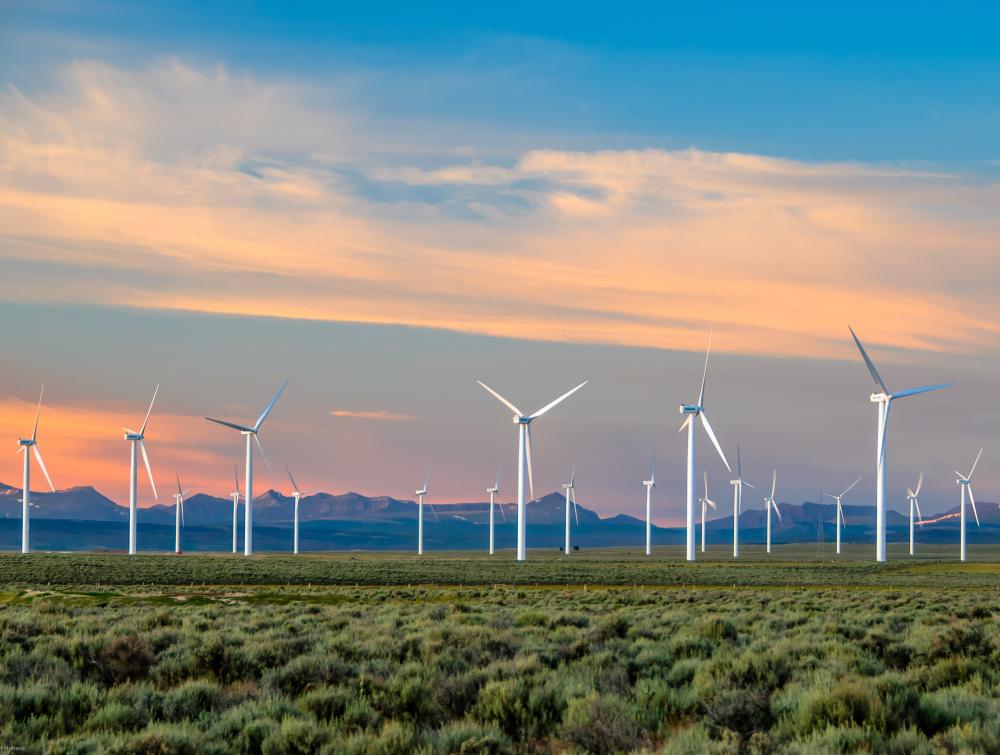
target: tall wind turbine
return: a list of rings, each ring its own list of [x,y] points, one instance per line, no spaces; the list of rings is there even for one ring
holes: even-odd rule
[[[141,453],[155,500],[159,500],[156,490],[147,453],[143,442],[145,430],[159,389],[157,384],[150,405],[139,432],[124,428],[124,438],[130,442],[131,459],[130,464],[130,502],[129,525],[129,555],[135,555],[137,548],[137,447]]]
[[[494,532],[495,527],[494,514],[494,504],[495,496],[499,491],[499,479],[500,473],[498,467],[496,480],[493,486],[486,489],[490,497],[489,510],[489,554],[493,556],[495,552],[494,541],[495,543]],[[501,513],[503,513],[502,505],[501,507]]]
[[[652,555],[651,540],[651,490],[656,487],[655,476],[655,454],[654,456],[651,473],[651,479],[642,481],[646,491],[646,549],[645,554],[648,556]]]
[[[770,495],[764,499],[767,512],[766,523],[766,552],[771,554],[771,513],[773,508],[774,513],[778,516],[779,522],[781,521],[781,513],[779,508],[775,499],[776,483],[776,470],[774,470],[772,480],[772,489]]]
[[[179,478],[179,474],[175,473],[177,488],[177,492],[172,495],[175,501],[175,554],[181,554],[180,533],[181,528],[184,523],[184,511],[183,504],[186,493],[182,490]]]
[[[705,493],[704,497],[700,499],[701,509],[701,552],[704,553],[706,545],[706,521],[707,507],[711,507],[714,511],[717,507],[717,504],[709,498],[708,488],[707,471],[704,471],[704,481]]]
[[[836,501],[836,508],[835,512],[836,518],[836,552],[839,556],[841,552],[841,530],[842,526],[846,526],[844,519],[842,508],[842,498],[856,485],[863,479],[859,477],[839,495],[825,494],[824,495]]]
[[[738,444],[737,451],[737,479],[729,481],[734,488],[733,521],[733,558],[739,558],[739,518],[742,508],[742,490],[744,486],[753,489],[752,485],[744,481],[742,477],[740,452],[740,448]]]
[[[526,542],[525,477],[527,473],[527,481],[532,499],[534,499],[531,454],[531,422],[544,414],[584,386],[589,381],[585,381],[574,388],[530,415],[525,415],[512,403],[481,381],[477,381],[482,387],[514,413],[513,421],[518,427],[518,510],[517,533],[517,561],[526,560]]]
[[[981,448],[968,475],[963,475],[956,470],[955,473],[957,476],[956,483],[960,486],[961,492],[960,515],[960,560],[964,562],[967,558],[966,517],[966,495],[968,492],[968,497],[976,520],[977,526],[980,526],[978,515],[975,505],[975,501],[971,485],[971,478],[982,454],[983,449]]]
[[[239,483],[237,467],[234,464],[234,471],[235,489],[229,494],[233,501],[232,530],[232,553],[236,555],[238,548],[238,511],[239,501],[242,496]]]
[[[687,475],[687,510],[686,557],[688,561],[694,561],[696,557],[695,550],[695,521],[696,453],[694,417],[699,417],[704,428],[716,449],[727,469],[731,473],[731,468],[716,437],[705,412],[704,402],[708,363],[711,345],[711,333],[709,342],[697,405],[681,404],[679,408],[680,413],[688,415],[678,431],[688,430]]]
[[[851,334],[872,377],[880,391],[871,394],[870,400],[878,405],[876,449],[876,561],[881,562],[886,561],[886,529],[885,514],[886,508],[885,497],[888,420],[892,401],[896,399],[942,389],[955,385],[950,383],[922,387],[895,392],[890,392],[854,331],[849,325]]]
[[[30,515],[29,511],[30,503],[30,460],[29,447],[34,455],[50,487],[51,492],[55,492],[54,488],[37,445],[37,433],[44,388],[44,383],[41,389],[32,436],[28,439],[19,439],[19,453],[24,453],[23,468],[22,515],[22,537],[21,552],[25,554],[30,551]]]
[[[923,476],[921,471],[915,490],[907,489],[907,498],[909,505],[909,555],[913,556],[915,553],[914,542],[915,538],[914,525],[914,509],[919,519],[919,524],[923,524],[922,514],[920,511],[918,497],[922,486]]]
[[[424,551],[424,522],[423,517],[424,497],[427,495],[430,475],[430,466],[428,468],[422,488],[415,491],[415,494],[418,498],[418,555],[423,555]]]
[[[570,535],[570,504],[572,500],[573,511],[576,517],[576,523],[579,527],[579,521],[576,501],[575,498],[575,466],[571,474],[571,479],[569,483],[561,485],[565,492],[566,505],[565,512],[565,542],[564,553],[568,556],[571,550]]]
[[[273,473],[259,437],[259,432],[264,422],[288,384],[287,378],[268,405],[252,427],[241,425],[227,421],[206,417],[208,421],[237,430],[246,438],[245,494],[244,539],[244,555],[248,557],[252,556],[253,482],[253,457],[252,442],[256,443],[270,475],[273,481]]]
[[[289,469],[286,464],[285,469],[292,486],[294,503],[293,516],[293,554],[299,555],[299,506],[301,493]]]

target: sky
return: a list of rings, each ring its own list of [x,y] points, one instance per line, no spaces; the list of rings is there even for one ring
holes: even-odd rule
[[[980,501],[998,500],[1000,330],[994,313],[1000,236],[1000,49],[993,35],[1000,13],[981,4],[839,4],[834,7],[715,5],[468,4],[172,3],[169,8],[107,2],[0,2],[0,267],[3,271],[0,433],[12,441],[30,432],[39,386],[47,383],[39,443],[57,488],[90,483],[119,502],[127,499],[128,449],[119,429],[140,422],[156,384],[162,385],[146,439],[162,502],[176,471],[188,489],[227,495],[241,439],[203,416],[252,422],[285,378],[290,384],[261,435],[276,473],[287,463],[304,489],[411,497],[431,467],[431,501],[483,500],[499,466],[503,499],[514,495],[514,430],[508,412],[474,382],[483,379],[528,412],[586,379],[589,385],[534,425],[536,492],[556,490],[576,466],[579,501],[605,515],[644,512],[643,481],[656,457],[661,524],[682,518],[685,448],[677,405],[695,401],[709,332],[714,334],[706,407],[730,461],[740,446],[746,478],[760,486],[778,468],[778,499],[795,502],[842,490],[862,474],[853,503],[871,503],[874,486],[874,387],[846,329],[853,323],[892,389],[955,380],[956,388],[899,402],[893,412],[889,453],[889,504],[899,510],[921,470],[926,474],[924,511],[942,511],[958,502],[954,476],[985,446],[975,485]],[[700,455],[716,500],[731,501],[730,476],[702,436]],[[0,457],[0,481],[20,484],[19,456]],[[156,502],[143,479],[140,505]],[[258,488],[272,484],[259,464]]]

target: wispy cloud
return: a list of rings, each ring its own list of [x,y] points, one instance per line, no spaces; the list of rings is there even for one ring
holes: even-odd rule
[[[336,409],[329,411],[331,415],[336,417],[343,418],[386,421],[407,421],[416,419],[415,415],[393,412],[386,410],[358,410]]]

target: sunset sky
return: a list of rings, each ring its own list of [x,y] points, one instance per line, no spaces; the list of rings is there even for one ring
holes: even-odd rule
[[[261,435],[276,471],[287,462],[304,488],[411,497],[432,464],[430,501],[481,501],[500,464],[502,499],[514,496],[515,431],[508,412],[474,382],[481,378],[529,412],[587,378],[589,385],[534,425],[536,492],[554,491],[576,465],[579,502],[604,514],[641,514],[651,458],[656,453],[660,523],[682,517],[685,441],[677,404],[695,401],[709,329],[715,330],[706,406],[729,458],[740,443],[753,506],[775,466],[780,500],[798,502],[866,478],[844,503],[872,503],[875,419],[871,380],[847,332],[852,323],[893,389],[955,380],[958,387],[894,405],[889,448],[889,505],[902,510],[906,488],[925,472],[925,513],[957,504],[953,469],[967,470],[981,445],[986,448],[973,486],[982,502],[1000,498],[1000,321],[996,315],[1000,277],[1000,14],[979,4],[917,4],[835,4],[820,13],[785,4],[692,7],[505,3],[501,12],[472,4],[173,3],[155,11],[140,4],[0,1],[0,267],[3,271],[0,426],[11,452],[0,456],[0,482],[21,484],[15,440],[30,433],[39,385],[47,383],[39,442],[56,487],[91,484],[118,501],[127,500],[128,448],[119,428],[139,424],[156,383],[162,386],[146,440],[163,503],[176,470],[188,489],[226,495],[241,447],[239,435],[203,421],[204,414],[251,423],[286,377],[291,383]],[[716,499],[731,505],[730,477],[702,437],[700,449]],[[155,502],[141,483],[142,506]],[[261,465],[258,488],[271,486]]]

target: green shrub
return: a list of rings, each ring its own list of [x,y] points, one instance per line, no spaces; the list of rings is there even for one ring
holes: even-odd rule
[[[312,721],[295,718],[286,718],[281,721],[280,726],[272,729],[262,742],[261,749],[262,755],[309,755],[318,751],[327,740],[327,732]]]
[[[137,635],[127,635],[109,640],[100,651],[100,658],[106,677],[110,683],[120,683],[145,679],[153,662],[153,656],[147,642]]]
[[[573,699],[569,703],[561,731],[564,738],[589,753],[600,755],[631,751],[641,742],[641,729],[628,705],[618,697],[602,697],[594,692],[589,697]]]

